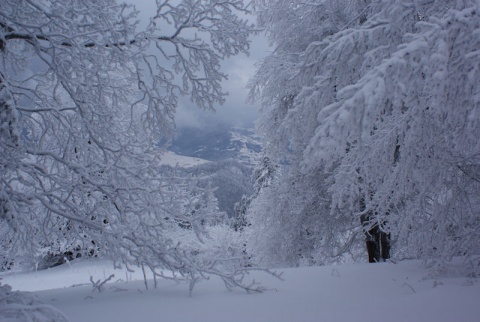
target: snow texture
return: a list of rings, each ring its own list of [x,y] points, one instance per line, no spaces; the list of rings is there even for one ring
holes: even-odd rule
[[[33,291],[38,300],[61,310],[72,322],[95,321],[109,322],[118,321],[275,321],[386,321],[431,321],[442,322],[458,321],[469,322],[478,321],[480,310],[478,303],[480,296],[480,284],[477,279],[457,277],[430,279],[423,278],[427,272],[418,261],[406,261],[398,263],[361,264],[285,269],[283,276],[285,281],[276,280],[262,273],[254,273],[251,277],[261,281],[267,287],[276,289],[260,294],[250,294],[237,290],[228,293],[219,278],[206,283],[199,283],[191,298],[185,286],[168,280],[159,280],[158,288],[146,290],[140,268],[133,274],[127,273],[129,282],[125,283],[126,276],[124,271],[114,270],[110,262],[81,261],[43,271],[18,274],[3,274],[3,281],[20,290]],[[94,280],[107,278],[112,272],[115,276],[102,293],[92,292],[92,286],[88,281],[91,275]],[[84,286],[70,287],[75,284]]]

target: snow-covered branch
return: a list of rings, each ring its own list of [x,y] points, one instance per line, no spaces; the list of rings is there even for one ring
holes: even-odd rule
[[[188,271],[192,279],[197,279],[198,270],[192,268],[194,259],[184,258],[191,249],[181,244],[183,232],[194,240],[202,239],[205,232],[202,224],[220,213],[208,189],[199,188],[194,178],[167,175],[160,171],[159,162],[163,154],[159,144],[170,141],[174,126],[174,117],[179,95],[188,95],[200,108],[211,109],[224,100],[225,93],[220,84],[227,77],[220,70],[220,60],[249,50],[249,39],[255,28],[242,17],[248,10],[242,0],[205,0],[157,1],[157,8],[145,29],[139,30],[135,7],[112,0],[88,1],[32,0],[6,0],[0,2],[0,179],[0,222],[1,255],[9,264],[21,254],[46,254],[72,252],[79,256],[92,256],[106,253],[128,265],[144,264],[154,270]]]

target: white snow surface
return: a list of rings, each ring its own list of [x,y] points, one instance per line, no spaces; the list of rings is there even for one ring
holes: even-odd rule
[[[141,271],[133,273],[113,269],[112,262],[85,260],[43,271],[24,273],[1,273],[2,284],[10,284],[14,290],[33,291],[38,300],[58,308],[72,321],[106,322],[121,321],[147,322],[152,321],[350,321],[382,321],[463,322],[480,320],[480,283],[477,278],[449,277],[430,279],[423,277],[428,273],[418,261],[406,261],[398,263],[360,264],[347,264],[338,266],[304,267],[283,270],[284,281],[277,280],[263,272],[252,273],[250,277],[273,289],[261,294],[249,294],[239,290],[227,291],[220,280],[215,278],[198,284],[190,298],[187,284],[159,279],[157,289],[153,289],[153,281],[149,280],[149,290],[145,289]],[[113,272],[115,276],[102,293],[92,291],[90,276],[95,280],[104,279]]]
[[[201,164],[208,163],[209,161],[199,158],[179,155],[171,151],[165,151],[162,155],[161,157],[160,164],[175,167],[177,166],[185,168],[193,167]]]

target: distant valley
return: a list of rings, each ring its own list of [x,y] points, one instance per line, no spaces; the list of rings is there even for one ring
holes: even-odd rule
[[[230,159],[236,160],[244,165],[254,167],[262,152],[260,136],[256,135],[254,129],[250,128],[244,128],[234,127],[232,128],[209,129],[187,128],[183,128],[179,129],[176,137],[173,141],[169,150],[179,155],[199,158],[211,161],[222,161]]]
[[[193,128],[180,128],[168,151],[163,155],[161,165],[169,167],[177,167],[177,171],[182,171],[200,178],[200,185],[205,186],[209,184],[217,189],[214,194],[218,200],[219,209],[226,212],[229,217],[234,217],[234,204],[239,201],[243,195],[251,195],[253,186],[251,179],[252,172],[262,154],[261,141],[260,137],[256,135],[254,129],[234,127],[230,128],[203,129]]]

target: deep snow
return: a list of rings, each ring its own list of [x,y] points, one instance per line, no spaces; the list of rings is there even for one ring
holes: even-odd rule
[[[153,289],[153,281],[149,281],[150,290],[146,290],[140,270],[132,274],[113,269],[112,264],[106,261],[85,260],[68,264],[44,271],[1,275],[3,284],[10,284],[15,290],[34,291],[39,300],[57,308],[73,321],[83,322],[154,321],[367,321],[411,321],[450,321],[455,322],[480,321],[480,284],[478,279],[461,277],[429,279],[425,278],[427,272],[418,261],[407,261],[398,263],[362,264],[349,264],[337,266],[306,267],[283,270],[285,281],[280,281],[262,272],[252,273],[252,278],[261,281],[264,285],[276,289],[260,294],[248,294],[240,290],[227,291],[220,280],[215,278],[198,284],[195,289],[193,295],[189,297],[187,284],[160,279],[158,289]],[[102,293],[92,291],[90,276],[95,280],[107,278],[113,272],[115,276]]]

